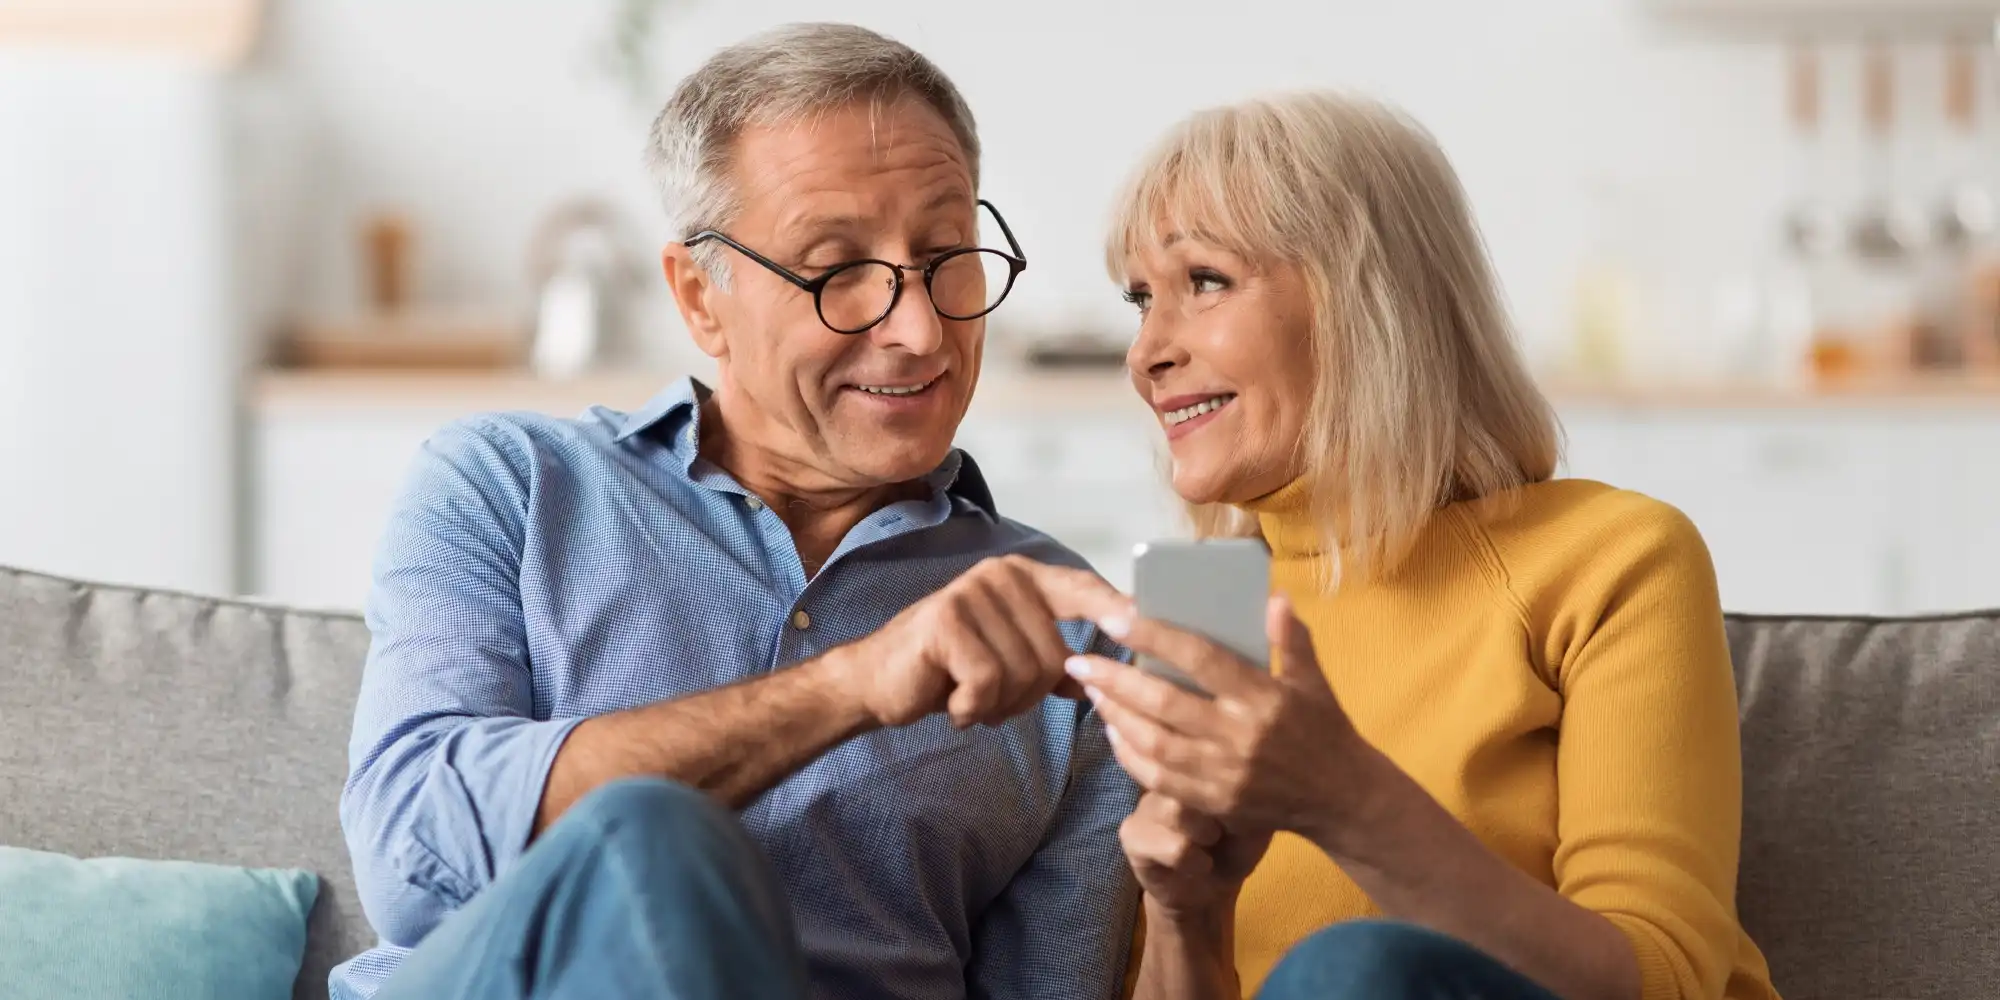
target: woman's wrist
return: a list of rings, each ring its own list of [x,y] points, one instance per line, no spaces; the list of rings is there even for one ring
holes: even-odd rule
[[[1360,860],[1375,854],[1370,846],[1386,838],[1392,840],[1402,837],[1393,818],[1408,811],[1402,808],[1408,795],[1428,795],[1389,758],[1357,735],[1353,733],[1354,751],[1345,755],[1343,781],[1328,784],[1330,796],[1296,832],[1337,861]]]

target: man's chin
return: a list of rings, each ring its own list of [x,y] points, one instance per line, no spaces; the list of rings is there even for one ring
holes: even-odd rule
[[[887,448],[876,447],[840,456],[840,464],[869,481],[884,484],[900,483],[922,478],[937,469],[951,451],[950,441],[940,444],[919,444],[912,441],[907,447]]]

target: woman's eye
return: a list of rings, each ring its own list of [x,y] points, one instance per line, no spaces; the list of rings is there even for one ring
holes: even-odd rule
[[[1190,282],[1193,289],[1197,294],[1203,294],[1223,291],[1230,286],[1228,279],[1219,273],[1214,271],[1203,269],[1197,269],[1190,272]]]
[[[1128,289],[1121,292],[1121,297],[1128,303],[1136,307],[1142,314],[1147,311],[1150,304],[1151,296],[1150,292],[1134,289]]]

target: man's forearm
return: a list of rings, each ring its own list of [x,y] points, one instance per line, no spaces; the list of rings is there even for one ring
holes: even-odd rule
[[[558,752],[543,791],[535,827],[537,835],[555,821],[570,805],[602,784],[621,778],[644,776],[669,778],[709,793],[732,808],[739,808],[828,750],[875,725],[873,719],[841,681],[844,651],[838,649],[824,656],[751,681],[588,719],[576,726]]]

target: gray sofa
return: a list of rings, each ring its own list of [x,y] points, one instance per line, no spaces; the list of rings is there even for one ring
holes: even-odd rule
[[[368,636],[357,617],[66,580],[0,568],[0,843],[92,856],[109,854],[310,867],[325,877],[296,998],[324,997],[328,968],[370,942],[335,815],[351,707]],[[2000,993],[2000,612],[1902,620],[1731,617],[1728,625],[1739,677],[1746,762],[1746,817],[1739,905],[1746,925],[1768,953],[1780,990],[1789,998],[1972,998]]]

